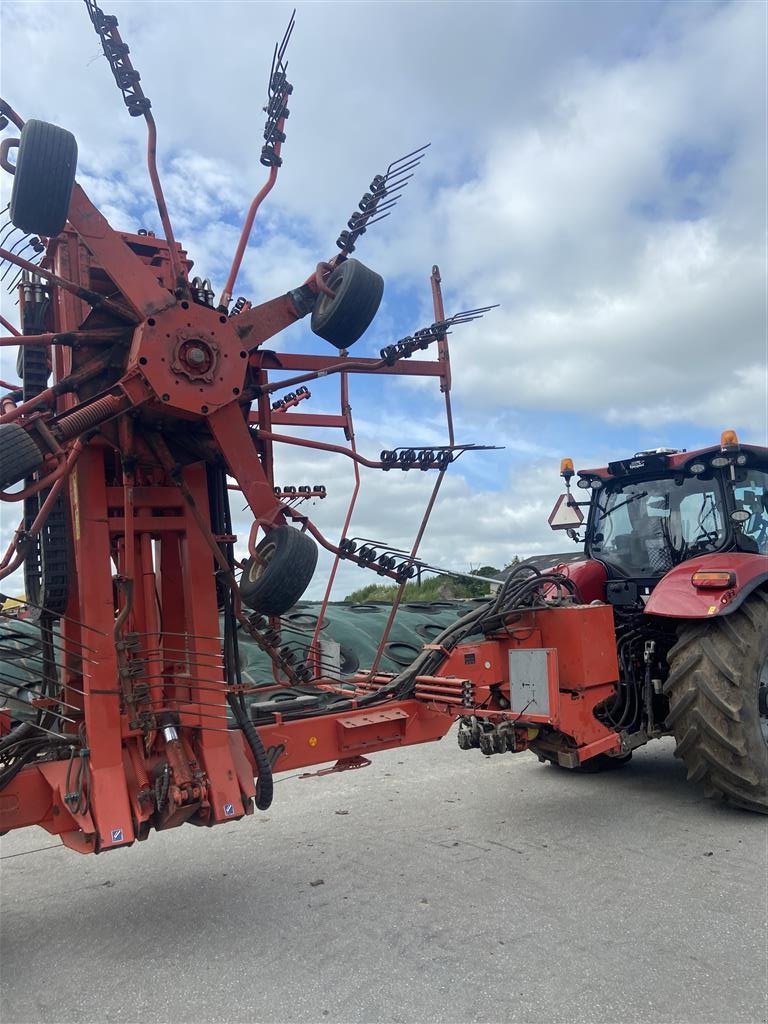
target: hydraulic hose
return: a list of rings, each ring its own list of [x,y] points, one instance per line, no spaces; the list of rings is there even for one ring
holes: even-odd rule
[[[229,693],[227,700],[238,726],[245,736],[254,758],[257,773],[255,803],[259,810],[269,809],[273,799],[273,780],[272,767],[261,739],[247,712],[242,696]],[[224,601],[224,655],[227,677],[240,685],[242,681],[234,606],[234,592],[228,588]],[[213,528],[219,533],[230,535],[232,531],[225,472],[217,468],[209,471],[209,492],[211,496],[211,519]],[[231,566],[234,561],[233,544],[226,544],[225,556]]]
[[[572,592],[576,590],[571,581],[559,574],[543,574],[534,568],[521,564],[510,575],[496,597],[471,611],[450,625],[432,641],[432,645],[441,649],[424,651],[411,664],[382,687],[355,700],[343,699],[328,702],[320,713],[316,709],[284,714],[285,720],[293,720],[359,708],[374,706],[392,697],[403,699],[412,694],[417,676],[434,674],[450,652],[471,633],[486,632],[498,627],[504,617],[514,611],[534,607],[523,602],[543,585],[560,585]]]
[[[261,739],[254,725],[234,694],[229,694],[228,701],[238,725],[245,736],[255,760],[257,771],[255,803],[258,810],[265,810],[269,808],[272,802],[274,785],[272,767]]]
[[[0,751],[12,746],[18,742],[31,737],[37,733],[34,724],[28,721],[25,721],[16,726],[8,733],[0,739]]]

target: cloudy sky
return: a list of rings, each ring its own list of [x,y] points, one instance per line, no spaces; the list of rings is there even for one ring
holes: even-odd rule
[[[504,450],[466,455],[450,469],[422,551],[427,560],[460,570],[563,547],[563,537],[549,533],[545,520],[559,489],[559,459],[569,454],[582,468],[659,444],[690,449],[718,441],[722,429],[735,428],[743,440],[768,444],[766,314],[766,8],[763,2],[299,3],[288,59],[294,89],[279,182],[260,215],[235,293],[260,302],[301,282],[317,261],[335,252],[334,241],[371,178],[394,158],[430,140],[432,147],[394,215],[368,232],[355,253],[387,281],[381,312],[354,351],[364,356],[432,321],[428,277],[434,262],[441,267],[447,312],[499,302],[485,319],[456,330],[451,339],[457,441],[502,445]],[[116,15],[158,122],[161,171],[177,236],[220,293],[245,209],[265,176],[259,160],[268,61],[292,11],[291,3],[105,3]],[[24,115],[63,124],[79,139],[79,180],[116,228],[160,230],[143,166],[144,122],[128,117],[81,2],[2,3],[2,95]],[[383,447],[445,440],[438,387],[353,379],[351,398],[361,452],[375,457]],[[366,473],[352,533],[409,546],[429,495],[432,475]],[[322,529],[337,538],[352,485],[348,460],[285,451],[276,483],[326,483],[330,496],[310,511]],[[303,323],[280,335],[276,345],[289,351],[330,351]],[[312,411],[336,411],[338,392],[328,383],[313,387]],[[336,596],[376,578],[347,566]],[[0,378],[13,378],[13,359],[7,350],[0,362]]]

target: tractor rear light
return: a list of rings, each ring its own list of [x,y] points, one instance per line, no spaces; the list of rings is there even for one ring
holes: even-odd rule
[[[727,589],[731,587],[735,584],[735,573],[729,570],[698,570],[692,574],[691,580],[694,586],[699,589]]]
[[[589,478],[584,477],[580,477],[577,483],[578,488],[587,489],[590,487],[590,482]]]
[[[703,462],[698,462],[693,464],[689,468],[689,472],[693,475],[698,475],[706,471],[706,466]]]
[[[711,459],[711,466],[715,468],[722,468],[726,467],[730,464],[731,460],[729,456],[725,455],[720,455],[722,456],[717,456]]]
[[[595,490],[602,488],[603,484],[601,480],[597,478],[593,478],[590,482],[590,487]]]

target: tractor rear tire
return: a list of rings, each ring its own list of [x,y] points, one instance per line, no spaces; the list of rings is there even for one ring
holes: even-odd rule
[[[28,120],[21,131],[12,189],[10,215],[13,225],[26,232],[51,237],[58,235],[65,227],[75,179],[77,160],[77,144],[73,135],[64,129],[44,121]]]
[[[43,457],[39,448],[32,438],[19,423],[0,424],[0,489],[4,489],[27,478],[43,464]]]
[[[765,707],[768,684],[768,593],[759,589],[748,597],[739,608],[725,616],[685,624],[680,627],[678,641],[667,656],[671,671],[663,689],[670,702],[667,724],[673,731],[677,744],[675,753],[687,765],[689,781],[702,782],[706,796],[725,799],[735,805],[755,812],[768,813],[768,712]]]
[[[271,529],[256,549],[257,558],[249,558],[245,564],[239,587],[242,601],[253,610],[265,615],[283,615],[300,599],[311,580],[317,563],[318,552],[317,547],[311,537],[289,526],[281,526]]]
[[[346,259],[331,272],[327,285],[335,294],[334,298],[321,294],[314,307],[311,318],[311,328],[314,333],[339,349],[344,349],[358,340],[370,325],[378,310],[383,294],[384,282],[381,276],[355,259]]]

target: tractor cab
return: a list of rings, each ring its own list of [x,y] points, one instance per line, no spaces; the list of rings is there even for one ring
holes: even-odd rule
[[[619,677],[615,695],[594,710],[595,717],[622,735],[621,755],[613,753],[613,766],[650,738],[673,734],[690,777],[703,782],[707,791],[757,811],[768,812],[768,448],[741,444],[734,431],[724,431],[720,444],[690,452],[667,449],[644,451],[601,468],[576,472],[570,459],[560,465],[566,488],[550,517],[550,525],[583,544],[584,555],[577,563],[555,556],[539,569],[567,577],[578,604],[611,604]],[[550,729],[531,744],[540,757],[568,766],[568,738]],[[577,500],[570,488],[574,476],[579,490],[586,500]],[[608,641],[606,636],[593,641],[597,649]]]
[[[734,431],[725,431],[718,446],[692,452],[664,449],[640,452],[630,458],[609,463],[607,467],[580,471],[575,475],[570,460],[564,460],[561,469],[568,492],[559,499],[559,514],[550,523],[554,529],[567,529],[571,537],[583,543],[586,557],[604,564],[609,579],[628,579],[652,587],[676,566],[697,556],[732,553],[768,554],[768,450],[740,443]],[[577,487],[590,493],[587,501],[577,500],[570,491],[570,479],[577,474]]]

